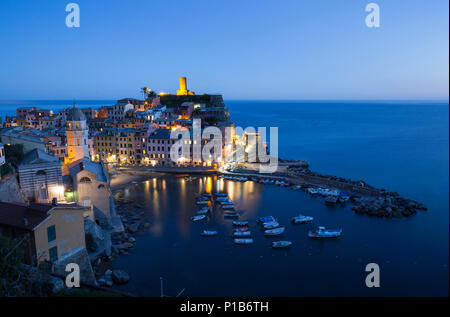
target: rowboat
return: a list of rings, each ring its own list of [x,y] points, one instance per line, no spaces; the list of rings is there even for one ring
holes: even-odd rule
[[[308,236],[311,238],[332,238],[339,237],[341,234],[342,233],[342,229],[326,229],[325,227],[321,226],[319,226],[318,229],[309,231]]]
[[[234,238],[234,243],[244,245],[248,244],[252,244],[253,243],[253,239],[249,238],[236,238],[235,240]]]
[[[272,247],[275,248],[286,248],[291,246],[292,244],[292,242],[290,241],[275,241],[273,242],[272,243]]]
[[[209,212],[209,208],[203,208],[197,211],[198,216],[199,215],[204,215],[208,213]]]
[[[200,200],[195,203],[198,205],[208,205],[209,202],[206,200]]]
[[[215,193],[215,196],[220,197],[226,197],[229,195],[226,193],[217,193],[219,192]]]
[[[249,228],[246,226],[242,227],[241,227],[234,229],[233,228],[233,232],[241,232],[248,231]]]
[[[231,213],[226,213],[225,212],[224,217],[231,218],[238,218],[239,216],[239,214],[235,212],[229,212]]]
[[[275,236],[280,235],[284,233],[285,229],[284,227],[280,227],[278,228],[267,230],[265,230],[264,233],[266,236]]]
[[[257,220],[261,223],[274,222],[277,220],[272,216],[266,216],[265,217],[261,217]]]
[[[333,196],[329,195],[331,196],[327,196],[326,200],[325,198],[325,203],[331,205],[335,205],[337,203],[338,199],[338,197],[337,196]]]

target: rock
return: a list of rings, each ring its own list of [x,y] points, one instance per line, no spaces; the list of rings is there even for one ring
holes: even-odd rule
[[[133,237],[130,237],[128,240],[129,243],[135,243],[136,241],[137,240]]]
[[[85,231],[85,238],[87,250],[90,252],[95,252],[99,250],[103,244],[105,240],[105,235],[103,231],[100,226],[99,226],[94,222],[88,218],[86,218],[84,223]]]
[[[121,270],[114,270],[112,274],[112,279],[116,284],[121,285],[119,284],[124,284],[128,282],[130,278],[128,274],[125,271]]]
[[[128,224],[127,229],[129,233],[134,233],[138,231],[139,225],[140,224],[136,223],[134,224],[129,225]]]

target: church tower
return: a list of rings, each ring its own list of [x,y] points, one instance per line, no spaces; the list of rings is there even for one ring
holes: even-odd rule
[[[73,108],[72,108],[67,112],[66,125],[67,149],[67,154],[65,162],[67,164],[78,160],[86,157],[89,158],[88,135],[88,129],[85,116],[81,110],[74,104]]]

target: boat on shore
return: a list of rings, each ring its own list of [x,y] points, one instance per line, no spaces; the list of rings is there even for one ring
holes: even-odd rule
[[[236,226],[246,226],[248,225],[248,221],[233,221],[233,225]]]
[[[235,244],[244,245],[253,244],[253,239],[249,238],[237,238],[233,240]]]
[[[211,237],[219,235],[217,231],[208,230],[204,230],[199,234],[202,236],[207,237]]]
[[[330,195],[325,199],[325,203],[329,205],[335,205],[338,201],[338,197],[336,196]]]
[[[235,231],[234,233],[233,231],[233,236],[236,237],[249,237],[251,236],[251,232],[249,231]]]
[[[275,236],[280,235],[284,233],[285,229],[284,227],[280,227],[278,228],[266,230],[264,231],[264,235],[269,236]]]
[[[233,229],[233,232],[242,232],[247,231],[250,229],[246,226],[242,227],[239,227],[235,229]]]
[[[206,218],[206,215],[197,215],[192,217],[191,216],[191,220],[195,222],[202,220]]]
[[[275,241],[273,242],[272,243],[272,247],[275,248],[286,248],[291,246],[292,244],[292,242],[290,241]]]
[[[314,218],[309,216],[305,216],[300,214],[299,216],[293,217],[292,222],[295,224],[302,224],[307,223],[313,221]]]
[[[341,235],[342,231],[342,229],[327,229],[323,226],[319,226],[318,229],[309,231],[308,236],[311,238],[333,238],[338,237]]]
[[[319,190],[316,188],[311,188],[313,187],[309,188],[308,187],[307,192],[312,195],[316,195],[319,194]]]

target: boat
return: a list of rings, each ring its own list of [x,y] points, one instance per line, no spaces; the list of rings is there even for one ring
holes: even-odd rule
[[[249,244],[253,244],[253,239],[249,238],[236,238],[235,240],[234,238],[234,243],[244,245]]]
[[[229,198],[227,197],[217,197],[216,200],[218,202],[229,202]]]
[[[208,198],[208,200],[211,196],[211,194],[207,193],[203,193],[202,196]]]
[[[219,235],[218,234],[218,232],[216,231],[207,230],[203,230],[200,234],[202,235],[200,236],[210,237]]]
[[[233,236],[236,237],[249,237],[251,236],[251,232],[249,231],[235,231],[234,233],[233,231]]]
[[[297,190],[301,189],[301,185],[295,185],[290,188],[293,190]]]
[[[204,215],[208,213],[209,212],[209,208],[203,208],[197,211],[198,216],[199,215]]]
[[[248,221],[233,221],[233,225],[236,226],[246,226],[248,225]]]
[[[342,229],[326,229],[325,227],[321,226],[319,226],[318,229],[309,231],[308,236],[311,238],[332,238],[339,237],[341,234],[342,233]]]
[[[209,199],[208,198],[203,196],[199,196],[198,198],[197,196],[197,201],[208,201]]]
[[[229,212],[231,213],[226,213],[225,212],[224,217],[231,218],[238,218],[239,216],[239,214],[235,212]]]
[[[208,205],[209,201],[208,203],[208,200],[200,200],[195,203],[198,205]]]
[[[261,223],[271,222],[275,222],[277,220],[272,216],[264,216],[266,217],[261,217],[257,220]]]
[[[307,192],[312,195],[316,195],[319,194],[319,190],[316,188],[309,188],[308,187]]]
[[[221,193],[217,192],[216,191],[215,196],[220,197],[226,197],[229,195],[226,193]]]
[[[248,230],[249,228],[246,226],[242,227],[238,227],[240,228],[233,229],[233,232],[243,232]]]
[[[195,222],[198,221],[202,220],[206,218],[206,215],[198,215],[191,217],[191,220]]]
[[[272,243],[272,247],[275,248],[286,248],[291,246],[292,244],[292,242],[290,241],[275,241],[273,242]]]
[[[265,230],[264,233],[266,236],[275,236],[280,235],[284,233],[285,229],[284,227],[280,227],[278,228],[267,230]]]
[[[302,224],[307,223],[313,221],[313,217],[301,215],[297,215],[299,216],[293,217],[292,222],[295,224]]]
[[[234,210],[234,205],[222,205],[222,209],[227,210]]]
[[[331,205],[333,205],[337,203],[338,199],[338,197],[336,196],[330,196],[332,195],[326,197],[328,198],[325,199],[325,203]]]
[[[271,222],[263,223],[263,228],[266,229],[274,229],[280,227],[279,223],[276,221]]]

